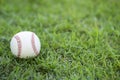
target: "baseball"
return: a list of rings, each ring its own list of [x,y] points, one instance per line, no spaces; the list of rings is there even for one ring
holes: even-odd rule
[[[20,32],[16,34],[15,34],[11,40],[10,45],[11,51],[13,54],[14,55],[20,58],[25,58],[34,57],[38,55],[40,51],[41,45],[40,41],[38,37],[35,33],[28,31],[23,31],[21,32]]]

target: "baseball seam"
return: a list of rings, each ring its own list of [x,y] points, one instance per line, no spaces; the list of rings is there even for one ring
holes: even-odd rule
[[[31,42],[33,50],[36,55],[38,55],[39,52],[38,51],[35,44],[35,37],[33,32],[32,35]]]
[[[22,46],[20,37],[17,35],[16,37],[15,35],[16,42],[17,40],[18,51],[18,55],[16,56],[20,57],[21,53]]]

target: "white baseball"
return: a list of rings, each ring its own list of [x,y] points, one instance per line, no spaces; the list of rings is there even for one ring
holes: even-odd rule
[[[16,34],[15,34],[11,40],[10,44],[11,52],[16,56],[20,58],[23,58],[34,57],[38,55],[40,51],[41,45],[40,41],[36,34],[32,32],[28,31],[22,31],[24,32],[20,32]]]

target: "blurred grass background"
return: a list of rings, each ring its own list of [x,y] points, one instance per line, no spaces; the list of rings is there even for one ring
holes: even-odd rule
[[[19,0],[0,0],[0,80],[119,80],[120,78],[120,50],[119,52],[120,46],[120,0],[33,0],[23,0],[25,1]],[[26,31],[24,30],[32,31],[36,33],[39,37],[41,41],[42,46],[40,54],[38,57],[31,59],[21,59],[15,58],[12,54],[10,50],[10,46],[9,45],[11,37],[15,34],[20,31]]]

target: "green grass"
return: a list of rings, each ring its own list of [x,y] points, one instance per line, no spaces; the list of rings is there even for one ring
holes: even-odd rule
[[[22,0],[0,0],[0,80],[119,80],[120,78],[120,0]],[[41,41],[42,47],[39,56],[35,58],[31,59],[19,59],[12,55],[9,44],[11,39],[13,35],[20,31],[26,31],[24,30],[32,31],[36,33],[39,37]]]

